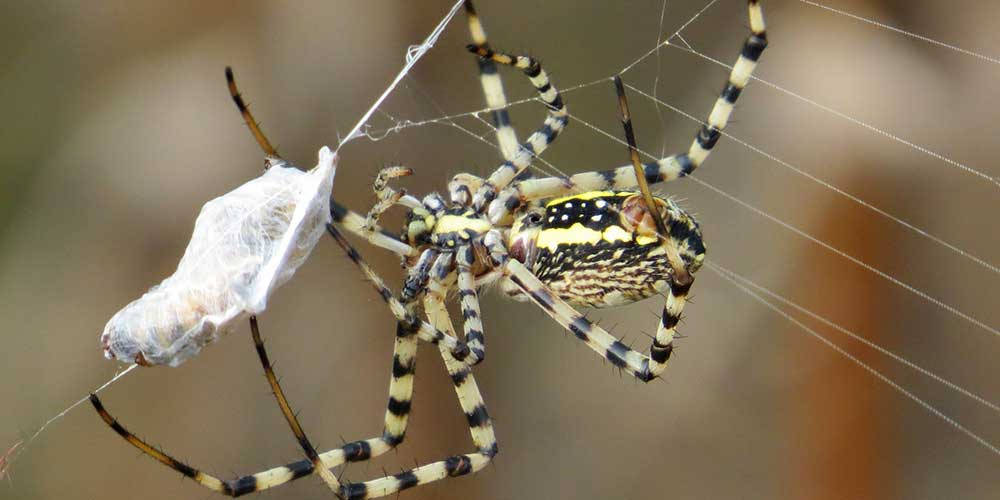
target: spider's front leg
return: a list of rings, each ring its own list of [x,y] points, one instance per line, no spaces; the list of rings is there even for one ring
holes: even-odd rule
[[[401,166],[390,166],[380,170],[373,184],[373,190],[376,197],[376,202],[368,212],[365,223],[362,228],[369,235],[375,233],[380,218],[383,213],[396,204],[406,204],[402,200],[406,195],[406,191],[402,189],[398,190],[391,188],[388,184],[391,179],[412,175],[413,171],[409,168]]]

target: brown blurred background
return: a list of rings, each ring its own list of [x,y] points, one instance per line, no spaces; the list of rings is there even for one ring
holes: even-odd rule
[[[447,2],[40,2],[7,2],[0,17],[0,101],[5,117],[0,139],[0,452],[113,375],[117,367],[102,357],[96,339],[110,315],[174,270],[201,204],[259,174],[262,157],[227,96],[222,69],[230,64],[263,127],[286,157],[310,167],[320,144],[336,144],[399,70],[407,46],[419,42],[449,8]],[[484,302],[489,354],[476,373],[495,423],[501,451],[494,465],[474,477],[443,481],[403,493],[403,498],[998,498],[1000,458],[706,269],[700,273],[665,383],[640,384],[618,374],[534,307],[487,295]],[[1000,65],[947,50],[790,0],[764,2],[771,43],[757,75],[995,177],[999,174]],[[1000,394],[999,339],[692,181],[662,186],[700,216],[713,260],[995,402]],[[758,83],[743,93],[730,133],[994,264],[1000,261],[996,221],[1000,201],[997,186]],[[380,433],[390,366],[393,323],[383,305],[336,246],[324,239],[293,281],[278,292],[260,323],[277,371],[314,444],[323,449]],[[254,472],[301,457],[261,375],[245,326],[177,369],[142,369],[102,393],[107,405],[129,428],[194,466],[225,476]],[[699,178],[991,325],[1000,325],[999,276],[733,142],[723,138]],[[660,34],[661,2],[478,2],[493,45],[541,57],[560,88],[608,77],[647,51],[706,4],[705,0],[669,0]],[[135,451],[83,404],[42,434],[18,460],[0,488],[0,498],[212,498],[212,494]],[[430,124],[375,142],[357,141],[343,148],[334,196],[361,211],[371,205],[370,180],[381,165],[401,161],[418,172],[403,184],[418,193],[440,188],[456,172],[488,173],[498,161],[497,151],[452,127]],[[358,481],[471,449],[468,432],[435,348],[421,348],[413,418],[403,447],[377,462],[349,466],[344,477]],[[483,103],[461,15],[383,109],[394,118],[417,120],[482,108]],[[837,7],[991,56],[1000,55],[997,2],[837,1]],[[679,49],[666,48],[625,74],[625,80],[696,116],[706,116],[727,71]],[[808,324],[993,444],[1000,443],[998,415],[806,318]],[[747,31],[743,2],[721,0],[685,29],[683,37],[700,52],[731,64]],[[577,122],[543,156],[566,173],[625,164],[625,149]],[[640,147],[652,152],[685,150],[697,125],[635,94],[631,98]],[[610,81],[565,94],[572,115],[619,135]],[[644,347],[656,326],[657,300],[593,314],[609,329]],[[262,494],[261,498],[333,498],[318,479],[308,478]],[[361,245],[362,252],[398,287],[399,265],[386,252]],[[521,138],[541,121],[541,107],[531,103],[511,110]],[[533,95],[522,76],[503,72],[511,100]],[[468,119],[457,123],[484,135],[483,124]],[[393,124],[380,113],[376,128]]]

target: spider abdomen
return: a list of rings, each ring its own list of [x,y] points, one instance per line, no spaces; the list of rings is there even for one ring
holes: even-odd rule
[[[618,306],[644,299],[668,290],[674,272],[667,252],[673,248],[684,262],[687,271],[694,272],[703,258],[704,249],[697,223],[671,201],[656,197],[663,218],[668,221],[668,235],[658,236],[640,195],[633,192],[592,191],[549,201],[542,206],[535,206],[512,230],[511,241],[512,255],[527,265],[539,279],[562,299],[575,305],[594,307]],[[516,292],[508,290],[517,299]]]
[[[595,243],[575,243],[560,245],[553,252],[546,248],[540,249],[532,270],[547,286],[561,298],[573,304],[590,307],[604,307],[617,306],[641,300],[666,290],[670,278],[670,267],[660,246],[655,244],[639,245],[631,241],[614,241],[602,240]]]

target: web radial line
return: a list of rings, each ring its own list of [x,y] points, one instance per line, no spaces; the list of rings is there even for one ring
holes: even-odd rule
[[[669,40],[677,36],[706,11],[719,0],[712,0],[680,26],[674,33],[665,39],[666,40],[661,43],[656,44],[658,45],[621,69],[617,74],[623,74],[642,61],[653,54],[658,52],[662,46],[669,44]]]
[[[743,276],[720,265],[712,260],[709,265],[714,271],[729,274],[729,279],[751,288],[768,297],[800,312],[826,325],[905,366],[994,411],[1000,413],[1000,406],[918,365],[850,330],[763,286],[758,284]]]
[[[132,364],[120,372],[116,373],[113,377],[87,395],[73,403],[49,419],[28,438],[19,442],[19,447],[7,456],[6,469],[8,472],[13,464],[23,452],[27,450],[34,440],[56,421],[62,418],[78,406],[90,400],[90,394],[98,394],[138,367],[138,364]]]
[[[886,131],[797,93],[765,80],[751,74],[751,79],[785,94],[795,98],[850,122],[925,154],[987,181],[1000,190],[1000,180],[983,172],[952,159]],[[671,44],[670,46],[675,47],[680,50],[689,52],[711,62],[723,67],[731,69],[730,65],[692,49]]]
[[[1000,64],[1000,59],[985,55],[949,44],[921,35],[911,32],[845,11],[841,10],[819,3],[807,0],[798,0],[802,3],[822,9],[859,21],[884,29],[891,31],[929,43],[941,47],[945,48],[995,64]]]
[[[995,273],[1000,274],[1000,268],[941,238],[936,236],[877,207],[777,157],[738,138],[723,130],[721,134],[754,152],[789,169],[854,202],[934,242],[939,244]],[[626,85],[630,90],[651,100],[659,106],[665,107],[697,123],[703,123],[700,119],[688,113],[630,85]]]
[[[359,131],[358,135],[367,137],[371,140],[376,141],[383,139],[390,133],[399,132],[405,129],[468,117],[472,117],[482,120],[480,115],[493,113],[494,109],[489,108],[483,108],[475,110],[447,115],[443,114],[437,117],[418,121],[406,120],[401,121],[390,127]],[[559,88],[560,94],[565,95],[570,92],[610,81],[613,77],[606,77],[566,88]],[[530,103],[543,103],[539,97],[530,97],[508,102],[504,109],[509,109],[514,106]]]
[[[654,80],[652,86],[652,92],[655,97],[657,94],[660,80],[660,76],[662,72],[662,58],[660,54],[660,50],[663,45],[663,39],[661,35],[663,31],[663,27],[665,20],[665,16],[667,9],[668,0],[662,0],[660,17],[654,51],[656,55],[656,68]],[[660,130],[664,130],[666,127],[661,108],[656,108],[657,116],[660,126]],[[666,151],[667,146],[664,141],[661,148],[661,157],[667,156]]]
[[[706,267],[728,281],[755,300],[784,318],[846,358],[859,366],[884,383],[911,400],[935,416],[941,419],[954,428],[977,442],[996,455],[1000,455],[1000,449],[985,439],[909,391],[904,388],[844,349],[837,345],[775,305],[769,302],[749,288],[740,283],[729,274],[730,272],[710,261],[706,261]]]
[[[463,0],[457,0],[452,6],[450,10],[425,39],[421,44],[410,47],[407,52],[406,63],[394,79],[373,104],[358,121],[352,129],[339,143],[335,152],[339,152],[340,148],[346,143],[358,137],[365,136],[361,131],[370,118],[407,74],[416,63],[435,43],[447,25],[454,17],[463,4]]]
[[[754,206],[691,174],[686,177],[761,216],[808,240],[813,242],[892,283],[974,325],[979,327],[996,336],[1000,336],[1000,330],[979,320],[968,314],[882,271],[798,228],[759,208]],[[573,119],[587,127],[623,145],[625,142],[600,128],[576,116],[570,115]],[[639,152],[648,158],[655,159],[655,156],[641,150]]]

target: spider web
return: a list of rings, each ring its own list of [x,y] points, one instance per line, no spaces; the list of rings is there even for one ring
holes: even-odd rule
[[[902,414],[897,420],[872,413],[867,419],[899,423],[897,454],[915,452],[910,471],[930,471],[955,457],[973,475],[991,470],[997,461],[996,335],[997,248],[987,214],[996,211],[999,182],[989,159],[991,113],[967,111],[968,121],[930,119],[944,105],[928,100],[908,109],[870,112],[834,90],[848,82],[833,72],[857,73],[859,101],[878,103],[893,83],[918,96],[924,83],[933,80],[961,96],[961,85],[941,80],[940,73],[974,71],[995,84],[1000,63],[995,57],[946,39],[947,31],[901,29],[879,19],[907,19],[898,12],[792,0],[764,3],[771,45],[714,153],[694,177],[657,187],[661,193],[683,197],[684,206],[701,214],[709,244],[709,264],[693,289],[698,298],[687,309],[675,365],[666,373],[668,384],[636,389],[647,400],[665,394],[685,402],[684,375],[673,374],[707,357],[719,358],[710,367],[722,373],[701,391],[718,392],[724,378],[755,374],[776,391],[789,388],[776,381],[810,374],[799,364],[781,362],[788,352],[819,364],[837,363],[790,336],[803,333],[819,338],[835,357],[860,366],[866,378],[851,379],[880,401],[882,411]],[[597,63],[577,71],[584,50],[556,43],[583,26],[552,27],[566,20],[525,7],[480,6],[492,42],[496,47],[540,55],[568,103],[573,123],[534,166],[539,175],[562,175],[626,164],[609,78],[620,73],[627,82],[644,160],[684,150],[709,109],[747,30],[741,2],[699,0],[695,2],[654,2],[639,9],[647,18],[611,28],[611,37],[636,33],[647,41],[621,49],[594,43],[587,50],[601,49]],[[460,4],[454,4],[426,41],[410,49],[403,70],[341,141],[343,160],[370,178],[379,162],[401,161],[419,172],[406,183],[416,195],[443,189],[443,180],[460,171],[489,174],[499,157],[471,64],[460,50],[466,37],[462,16],[447,24]],[[887,68],[865,66],[871,59],[836,58],[834,53],[790,49],[817,27],[828,27],[843,38],[825,40],[831,46],[861,34],[853,49],[887,46],[891,51],[872,57]],[[516,71],[502,72],[520,139],[540,122],[540,107]],[[640,304],[627,310],[596,313],[608,325],[626,316],[642,317],[611,329],[644,349],[647,338],[634,332],[652,331],[659,304]],[[562,357],[553,373],[607,378],[607,371],[586,364],[591,353],[565,346],[570,340],[556,338]],[[528,308],[496,302],[483,305],[490,341],[517,329],[502,318],[501,307]],[[886,76],[923,60],[938,62],[948,70],[928,71],[926,63],[898,81]],[[761,349],[763,369],[731,352]],[[430,161],[421,152],[424,144],[438,143],[447,154]],[[963,449],[932,461],[925,456],[939,446]],[[538,335],[560,331],[534,314]],[[345,193],[351,207],[364,210],[369,198]],[[841,392],[825,397],[849,406],[859,403]],[[989,487],[989,480],[956,473],[949,476]],[[502,443],[520,428],[499,422]],[[912,402],[932,417],[927,421],[902,407]],[[812,69],[815,79],[787,70],[800,65]],[[520,395],[485,392],[487,402]],[[973,87],[962,100],[988,100]],[[339,173],[338,190],[349,182],[367,189],[363,180],[346,181]],[[786,351],[759,348],[760,344],[789,344]],[[576,383],[551,381],[565,391]],[[439,74],[460,74],[465,78],[439,79]],[[890,390],[872,389],[880,381]]]
[[[869,325],[847,328],[842,318],[826,316],[797,301],[788,287],[771,289],[752,278],[756,270],[738,261],[711,258],[711,250],[707,268],[753,301],[816,339],[884,384],[992,454],[1000,455],[994,431],[1000,408],[987,385],[955,381],[946,376],[947,368],[926,368],[923,363],[935,364],[931,357],[918,361],[902,347],[888,347],[877,338],[885,337]],[[580,109],[578,96],[596,88],[606,92],[614,73],[641,83],[627,84],[633,100],[632,105],[655,109],[661,127],[665,120],[681,118],[701,124],[711,103],[707,100],[695,108],[674,103],[659,92],[660,78],[668,78],[660,57],[662,51],[673,51],[728,70],[736,55],[713,49],[713,55],[686,38],[686,29],[697,27],[700,17],[726,2],[708,1],[689,17],[667,18],[668,3],[663,4],[656,45],[619,68],[598,78],[579,83],[553,77],[569,105],[572,124],[568,132],[532,166],[539,176],[564,176],[588,170],[567,164],[556,151],[568,135],[578,133],[612,151],[624,151],[625,144],[619,127]],[[746,194],[732,191],[722,182],[700,170],[688,179],[729,203],[731,210],[743,210],[755,216],[754,225],[772,225],[811,245],[810,252],[829,252],[839,260],[837,268],[854,266],[883,283],[875,295],[914,302],[929,315],[940,316],[940,336],[959,346],[966,341],[958,336],[985,335],[987,339],[980,339],[990,352],[996,354],[996,309],[954,293],[944,294],[930,282],[914,280],[911,273],[865,255],[865,242],[856,242],[854,247],[821,235],[807,224],[794,222],[787,208],[775,210]],[[864,181],[854,181],[851,188],[841,184],[813,158],[791,160],[796,154],[762,145],[770,141],[759,133],[748,139],[747,128],[738,124],[723,132],[724,139],[742,147],[744,156],[757,156],[801,181],[815,184],[841,203],[852,204],[850,226],[877,225],[917,241],[912,246],[889,249],[885,257],[905,260],[914,246],[932,246],[943,263],[935,271],[940,279],[952,278],[942,270],[960,268],[988,290],[995,290],[1000,271],[991,255],[995,255],[995,245],[972,251],[962,239],[942,236],[942,221],[905,214],[905,207],[894,211],[885,200],[877,201],[879,193],[865,194]],[[964,159],[968,157],[921,143],[844,107],[827,104],[822,93],[793,87],[770,75],[768,65],[782,64],[775,48],[782,41],[769,32],[772,44],[740,105],[766,91],[781,107],[802,106],[848,128],[867,133],[886,157],[903,155],[934,171],[933,178],[943,177],[960,192],[977,194],[982,205],[995,208],[1000,181],[987,167]],[[497,149],[485,108],[458,112],[445,111],[419,76],[410,77],[414,99],[428,103],[433,110],[411,118],[385,109],[381,115],[390,124],[365,132],[372,141],[380,141],[413,128],[440,126],[454,128],[475,142]],[[925,43],[942,52],[935,57],[961,58],[968,57],[994,77],[1000,61],[993,57],[899,28],[832,6],[804,0],[765,7],[770,29],[775,18],[787,21],[789,10],[811,8],[840,17],[836,22],[856,22],[883,31],[879,42],[885,43],[885,34],[909,38],[900,43]],[[891,374],[893,369],[870,357],[871,353],[857,354],[859,349],[868,349],[940,385],[928,392],[921,382],[899,382],[908,376]],[[948,409],[937,403],[950,390],[980,408],[969,413],[962,402]],[[658,153],[644,149],[639,141],[644,162],[687,149],[683,146],[668,150],[665,145]],[[513,98],[511,107],[538,105],[533,97]],[[534,121],[517,119],[515,125],[525,137]],[[655,61],[654,76],[651,83],[640,72]],[[682,78],[690,85],[715,85],[715,79],[703,84],[697,78]],[[851,301],[848,295],[827,295],[826,301]],[[517,74],[504,78],[508,90],[517,85]],[[626,162],[615,161],[587,167],[606,169]],[[803,280],[823,279],[807,271],[795,278]],[[809,144],[825,140],[820,134],[804,136]],[[738,104],[735,119],[745,124],[743,111]],[[712,157],[706,164],[718,167],[725,161]],[[549,70],[559,62],[558,54],[549,57]],[[874,234],[885,239],[882,245],[899,236]],[[982,374],[996,373],[992,366],[984,365]],[[701,199],[691,199],[686,204],[697,208]],[[893,311],[879,311],[893,322]],[[983,421],[988,423],[972,429],[969,423]],[[674,186],[666,185],[660,189],[669,193]],[[908,173],[897,177],[909,181]],[[867,161],[885,161],[874,156]],[[948,210],[947,202],[937,210]],[[667,27],[678,24],[676,31]]]

